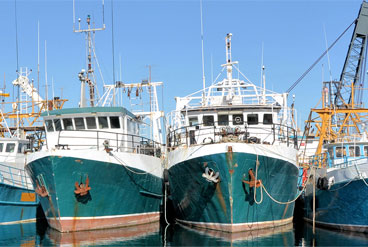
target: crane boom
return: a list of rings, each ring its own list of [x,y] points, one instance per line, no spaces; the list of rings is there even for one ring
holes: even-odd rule
[[[23,75],[19,75],[19,77],[11,83],[14,85],[19,86],[20,86],[25,93],[30,97],[31,97],[33,101],[37,104],[41,104],[43,100],[40,96],[37,91],[29,82],[29,81],[28,77]]]
[[[355,26],[354,30],[347,54],[340,78],[339,83],[334,83],[336,89],[335,92],[335,106],[338,108],[347,108],[348,105],[351,105],[352,101],[357,105],[361,104],[362,98],[362,93],[364,74],[365,59],[366,51],[366,47],[368,31],[368,3],[364,1],[363,2],[360,9],[359,14],[355,22]],[[352,90],[351,86],[352,82],[355,89],[355,96],[352,100]]]

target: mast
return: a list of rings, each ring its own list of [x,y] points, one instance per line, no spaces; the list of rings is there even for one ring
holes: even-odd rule
[[[85,33],[87,42],[87,70],[82,70],[78,75],[81,82],[81,92],[80,107],[86,107],[85,90],[85,82],[89,87],[89,105],[93,107],[96,101],[95,92],[96,82],[94,74],[94,70],[92,66],[92,57],[93,47],[92,32],[93,34],[97,31],[101,31],[105,30],[104,17],[104,1],[102,1],[102,6],[103,10],[102,14],[103,18],[103,24],[101,28],[91,28],[91,18],[88,14],[86,20],[87,25],[87,29],[81,29],[81,23],[80,25],[81,20],[79,17],[78,22],[78,29],[75,29],[75,13],[74,0],[73,1],[73,32],[78,33]]]
[[[225,40],[226,58],[226,63],[221,66],[226,67],[227,76],[226,85],[228,89],[228,97],[231,98],[234,91],[233,86],[233,74],[232,76],[233,69],[233,65],[239,63],[236,61],[232,62],[231,47],[231,41],[232,33],[228,33],[226,36]]]

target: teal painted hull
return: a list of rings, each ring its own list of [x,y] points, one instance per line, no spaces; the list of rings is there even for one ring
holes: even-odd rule
[[[332,185],[330,189],[326,190],[321,190],[316,187],[315,204],[315,221],[317,225],[324,227],[335,229],[362,232],[368,233],[368,191],[367,180],[358,179],[353,181],[350,180]],[[307,221],[313,222],[313,192],[305,195],[304,206],[304,215]]]
[[[40,199],[42,207],[50,225],[61,232],[107,228],[158,221],[159,209],[161,201],[162,183],[162,179],[151,174],[143,172],[133,168],[113,163],[104,162],[93,160],[84,160],[71,157],[51,156],[46,157],[35,160],[27,165],[27,169],[35,186],[38,184],[45,184],[47,195]],[[84,183],[85,184],[88,176],[90,189],[86,195],[82,196],[75,193],[76,187],[75,183]]]
[[[261,193],[261,186],[256,189],[243,182],[243,180],[250,181],[249,170],[253,169],[255,175],[257,155],[245,153],[235,152],[233,153],[221,153],[203,156],[185,161],[174,165],[169,170],[170,198],[173,203],[177,220],[194,226],[226,231],[240,231],[286,224],[292,220],[294,208],[294,202],[287,204],[275,203],[265,192]],[[298,170],[296,166],[286,161],[263,156],[257,156],[260,163],[257,172],[257,179],[262,179],[262,183],[270,195],[279,202],[285,202],[292,201],[297,195]],[[203,176],[206,167],[210,168],[215,172],[219,172],[220,181],[216,183],[207,181]]]
[[[0,224],[4,224],[24,222],[32,222],[36,221],[36,214],[38,203],[38,199],[35,195],[34,190],[24,188],[3,183],[0,183]]]

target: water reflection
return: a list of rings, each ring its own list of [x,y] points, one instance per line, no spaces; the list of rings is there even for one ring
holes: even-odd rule
[[[368,246],[368,235],[363,233],[344,231],[332,230],[316,227],[315,231],[315,235],[313,235],[313,230],[311,224],[305,223],[303,228],[303,236],[300,240],[298,244],[300,246]]]
[[[241,246],[294,246],[294,240],[293,225],[289,224],[284,226],[273,228],[262,229],[238,233],[228,233],[203,229],[184,227],[186,226],[176,225],[167,232],[166,239],[166,245],[169,246]]]
[[[161,241],[159,231],[159,223],[146,224],[135,226],[110,229],[87,231],[61,233],[53,229],[48,228],[43,244],[57,246],[84,246],[88,245],[99,246],[122,246],[120,245],[129,246],[161,246]]]
[[[53,230],[43,223],[39,222],[35,223],[4,225],[0,225],[0,246],[304,246],[368,246],[368,235],[360,233],[338,231],[325,229],[316,227],[316,232],[313,236],[311,225],[301,221],[280,227],[237,233],[233,234],[202,229],[196,229],[178,225],[171,225],[166,228],[160,228],[159,223],[149,224],[131,227],[103,230],[63,233]]]
[[[36,228],[36,223],[27,223],[25,224],[18,224],[4,225],[0,225],[0,246],[36,246],[37,241],[38,241],[37,237]]]

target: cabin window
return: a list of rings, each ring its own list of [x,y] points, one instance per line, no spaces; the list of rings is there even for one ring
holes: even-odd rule
[[[3,152],[4,143],[0,143],[0,152]]]
[[[229,124],[229,116],[227,115],[218,115],[218,125],[221,126],[228,126]]]
[[[364,146],[364,156],[368,156],[368,146]]]
[[[113,117],[110,117],[110,125],[112,129],[116,129],[120,128],[120,126],[119,117],[115,117],[117,116]]]
[[[95,117],[86,117],[87,129],[97,129],[96,121]]]
[[[352,157],[359,157],[360,155],[360,150],[359,146],[349,146],[349,156]]]
[[[6,148],[5,152],[12,153],[15,151],[15,143],[8,143],[6,146]]]
[[[45,121],[46,127],[47,132],[53,132],[54,130],[53,125],[51,120],[47,120]]]
[[[203,116],[203,125],[206,126],[213,126],[214,124],[214,116],[210,115],[206,116]]]
[[[84,120],[83,118],[74,118],[74,121],[76,129],[77,130],[85,129],[85,125]]]
[[[99,129],[107,129],[108,127],[107,117],[98,117]]]
[[[232,115],[233,119],[233,125],[243,125],[244,121],[243,114],[234,114]]]
[[[263,124],[267,125],[268,124],[273,124],[272,114],[264,114],[263,120]]]
[[[61,120],[59,119],[54,119],[55,130],[57,131],[61,131],[62,129],[61,124]]]
[[[66,118],[64,119],[63,120],[64,130],[73,130],[73,126],[72,119],[70,118]]]
[[[189,126],[193,126],[198,125],[198,117],[189,117]]]
[[[346,151],[345,147],[336,147],[336,157],[339,158],[346,156]]]
[[[248,125],[254,125],[258,124],[258,114],[248,114],[247,117],[247,121]]]

